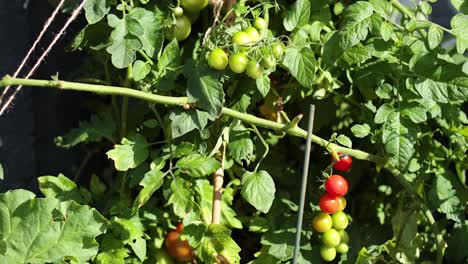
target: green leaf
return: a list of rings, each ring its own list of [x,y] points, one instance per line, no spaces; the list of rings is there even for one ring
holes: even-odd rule
[[[468,242],[468,222],[466,219],[462,225],[456,225],[447,241],[448,246],[447,247],[447,257],[451,263],[462,263],[468,257],[468,253],[465,249]]]
[[[113,13],[108,16],[108,25],[115,29],[111,32],[112,45],[106,49],[109,54],[111,54],[111,60],[113,65],[117,68],[122,69],[133,63],[136,57],[136,51],[142,47],[142,44],[138,37],[130,34],[129,26],[129,22],[130,18],[120,19],[116,16]]]
[[[459,103],[468,98],[468,78],[459,78],[454,80],[449,83],[445,82],[437,81],[429,79],[421,79],[416,81],[415,86],[416,89],[422,98],[429,99],[441,103]]]
[[[340,38],[340,43],[342,48],[346,49],[356,45],[361,41],[366,39],[368,32],[370,24],[370,18],[373,13],[373,7],[369,2],[359,1],[349,6],[344,12],[343,15],[343,21],[341,25]]]
[[[78,33],[65,49],[65,50],[69,52],[78,50],[82,50],[86,48],[89,48],[93,50],[100,50],[106,47],[110,44],[110,35],[112,30],[104,20],[100,22],[95,24],[89,24]]]
[[[443,39],[443,30],[438,26],[434,24],[430,26],[428,32],[428,40],[429,46],[432,50],[433,49],[439,46]]]
[[[367,124],[357,124],[352,127],[351,128],[352,133],[358,138],[363,138],[370,134],[370,126]]]
[[[412,32],[416,30],[428,28],[432,25],[432,22],[427,21],[423,20],[413,20],[415,19],[411,20],[405,25],[406,29]]]
[[[242,165],[243,160],[248,164],[250,163],[253,153],[254,146],[253,142],[250,137],[250,131],[245,128],[241,123],[231,128],[230,134],[229,143],[227,148],[230,156],[237,162]]]
[[[110,10],[110,3],[106,0],[87,0],[84,6],[85,14],[85,16],[89,24],[94,24],[98,22],[108,14]]]
[[[98,196],[102,196],[106,191],[107,187],[97,175],[93,174],[91,177],[90,184],[90,190],[92,194]]]
[[[182,172],[188,174],[193,177],[203,177],[211,174],[221,167],[221,165],[215,158],[204,156],[197,153],[193,153],[179,160],[176,165]]]
[[[224,102],[224,94],[223,87],[220,81],[218,80],[213,71],[204,68],[200,68],[192,62],[185,64],[184,74],[188,79],[187,95],[190,103],[197,103],[213,117],[219,116]]]
[[[151,65],[148,63],[143,62],[143,61],[138,60],[134,62],[133,67],[133,73],[132,78],[133,76],[134,81],[139,81],[145,78],[151,71]]]
[[[390,23],[386,22],[383,22],[381,25],[381,35],[383,39],[383,40],[387,41],[390,40],[393,34],[393,27]]]
[[[380,124],[385,122],[390,114],[394,111],[393,107],[389,104],[386,103],[386,104],[381,105],[377,111],[375,117],[374,116],[374,121],[376,124]]]
[[[113,221],[120,227],[119,230],[121,234],[120,237],[123,238],[123,243],[130,246],[135,254],[136,254],[140,261],[144,260],[146,256],[146,241],[144,237],[144,228],[138,217],[133,217],[129,219],[114,217]]]
[[[164,173],[158,170],[152,170],[148,172],[147,172],[144,177],[140,184],[143,188],[139,193],[135,200],[134,199],[133,207],[133,211],[135,211],[145,205],[148,200],[149,200],[156,190],[157,190],[162,186],[163,182]]]
[[[92,115],[89,121],[83,121],[79,123],[79,127],[75,128],[70,131],[63,137],[59,136],[55,140],[56,145],[61,147],[68,148],[72,147],[80,143],[97,142],[106,139],[110,141],[114,141],[114,135],[116,131],[116,124],[113,117],[112,112],[108,111],[98,113],[100,114]]]
[[[264,213],[268,212],[272,206],[276,191],[275,184],[272,178],[268,172],[262,170],[257,172],[245,172],[242,177],[242,187],[241,194],[243,198],[258,210]]]
[[[95,209],[78,204],[73,201],[61,202],[53,197],[41,198],[35,198],[31,192],[23,190],[15,190],[0,194],[0,239],[4,245],[4,250],[0,250],[0,257],[4,263],[61,263],[65,259],[76,259],[78,263],[84,263],[91,260],[98,252],[98,244],[95,238],[106,231],[107,221]]]
[[[340,58],[341,61],[344,62],[344,66],[351,66],[360,63],[362,63],[366,61],[372,57],[371,54],[371,50],[367,47],[361,44],[359,44],[355,46],[348,49],[344,51]]]
[[[0,163],[0,180],[3,180],[4,178],[4,170],[2,165]]]
[[[344,135],[339,135],[336,139],[338,143],[344,146],[351,148],[352,146],[352,141],[349,139],[350,138]]]
[[[269,79],[268,75],[265,74],[260,78],[256,79],[256,85],[257,89],[263,97],[267,97],[266,96],[270,90],[270,77]]]
[[[173,39],[164,49],[161,56],[158,61],[158,69],[161,73],[166,67],[175,67],[177,63],[177,59],[178,59],[180,55],[180,51],[177,39]]]
[[[451,0],[452,5],[458,10],[462,13],[466,15],[468,14],[468,1],[464,0]]]
[[[292,6],[287,15],[284,19],[283,24],[285,28],[287,31],[291,31],[297,27],[300,27],[308,23],[310,16],[311,4],[309,0],[297,0]]]
[[[43,195],[47,197],[52,197],[54,198],[68,192],[75,190],[77,186],[73,181],[61,174],[60,173],[57,177],[53,176],[44,176],[38,177],[39,188]]]
[[[164,41],[163,30],[162,30],[164,23],[165,18],[163,14],[155,7],[156,14],[144,8],[137,7],[132,9],[126,16],[128,20],[132,20],[138,22],[140,28],[139,30],[140,32],[136,35],[142,44],[142,48],[146,54],[150,57],[154,58],[158,53],[162,47]]]
[[[120,145],[115,145],[114,148],[106,153],[108,157],[114,160],[116,169],[119,171],[126,171],[135,168],[139,165],[146,160],[149,154],[148,148],[148,144],[146,140],[142,135],[138,134],[133,134],[127,138],[123,138]]]
[[[461,222],[463,218],[464,206],[463,204],[457,196],[457,192],[450,180],[455,178],[455,175],[446,170],[442,168],[435,173],[437,178],[434,182],[433,187],[430,193],[431,202],[436,206],[437,210],[446,215],[447,218],[456,222]]]
[[[419,8],[421,9],[422,13],[426,15],[427,16],[429,16],[432,12],[432,7],[428,2],[422,1],[419,4]]]
[[[172,204],[175,215],[179,216],[180,218],[184,218],[192,209],[194,205],[194,194],[191,188],[191,183],[179,177],[172,181],[171,186],[171,194],[167,204]]]
[[[240,263],[240,258],[239,253],[241,249],[232,238],[231,231],[227,228],[221,225],[217,224],[212,224],[208,226],[207,231],[203,237],[202,241],[200,259],[205,263],[210,264],[219,263],[219,259],[225,258],[228,263]],[[218,257],[219,254],[223,257]]]
[[[169,115],[170,120],[172,121],[171,124],[172,137],[175,138],[182,136],[191,131],[197,128],[201,132],[207,124],[210,117],[209,113],[194,109],[186,111],[177,110],[173,112]]]
[[[282,62],[284,65],[290,72],[298,81],[301,85],[307,88],[312,88],[315,78],[316,66],[316,62],[313,51],[309,48],[304,48],[300,50],[295,47],[291,47],[286,50],[285,56]]]
[[[375,12],[383,16],[390,16],[393,10],[392,6],[390,3],[390,2],[383,0],[370,0],[369,2],[372,6]]]
[[[416,106],[411,106],[404,109],[401,112],[402,115],[409,118],[413,123],[421,123],[426,122],[427,118],[426,109],[424,106],[418,105],[414,105]]]
[[[129,255],[129,250],[124,247],[122,240],[114,238],[107,234],[106,234],[100,244],[100,253],[96,257],[96,264],[124,264],[126,259]]]
[[[390,162],[402,171],[404,171],[415,152],[415,142],[417,142],[417,135],[418,129],[412,123],[401,117],[400,112],[391,112],[388,116],[384,125],[383,128],[382,140],[384,144],[385,151],[389,154],[391,159]]]
[[[464,52],[468,47],[468,27],[465,26],[468,24],[468,16],[466,15],[458,14],[454,16],[453,16],[451,20],[452,31],[456,36],[457,40],[456,43],[457,51],[459,54],[463,54]]]

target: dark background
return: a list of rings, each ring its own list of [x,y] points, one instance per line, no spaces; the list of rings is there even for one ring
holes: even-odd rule
[[[61,172],[70,178],[83,159],[84,151],[81,147],[76,147],[69,150],[56,147],[53,138],[64,133],[78,124],[79,120],[86,119],[90,114],[82,103],[93,95],[75,92],[61,92],[53,89],[25,87],[17,97],[7,113],[0,117],[0,164],[4,167],[5,178],[0,184],[0,191],[18,188],[22,188],[37,191],[36,177],[44,175],[56,175]],[[21,0],[0,0],[0,76],[13,73],[36,38],[53,9],[46,0],[30,0],[28,4]],[[61,78],[66,79],[67,74],[73,71],[80,65],[82,53],[64,53],[64,47],[85,23],[82,15],[69,29],[55,47],[35,74],[33,78],[48,79],[59,71]],[[449,27],[454,10],[450,5],[448,0],[442,0],[433,5],[432,19],[437,23]],[[54,35],[65,22],[68,14],[60,14],[51,26],[41,43],[49,43]],[[45,49],[44,45],[40,45],[38,51],[32,55],[32,62],[40,56],[39,52]],[[91,165],[83,171],[85,175],[90,169]],[[33,65],[27,64],[26,70]],[[25,76],[25,70],[19,76]]]

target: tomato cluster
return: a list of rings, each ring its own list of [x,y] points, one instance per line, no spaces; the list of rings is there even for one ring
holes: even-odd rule
[[[276,41],[270,45],[263,47],[260,52],[255,51],[251,48],[257,45],[262,39],[260,32],[261,32],[267,29],[267,23],[262,17],[256,17],[252,23],[252,25],[244,29],[233,34],[231,38],[231,44],[233,44],[233,52],[229,52],[229,54],[223,49],[219,47],[209,52],[207,60],[209,65],[214,69],[219,70],[225,70],[228,65],[232,72],[239,74],[244,73],[255,80],[263,76],[265,69],[270,69],[275,67],[278,60],[281,60],[283,56],[285,45],[280,41]]]
[[[173,23],[171,28],[166,32],[166,36],[169,40],[174,38],[178,41],[182,41],[186,39],[190,35],[191,29],[191,24],[199,17],[199,12],[207,6],[209,0],[180,0],[180,6],[171,9],[175,17],[175,21]]]
[[[180,235],[183,231],[184,227],[180,222],[176,227],[176,229],[169,232],[168,233],[164,241],[166,250],[169,256],[173,257],[175,259],[180,262],[188,262],[193,260],[195,256],[193,251],[188,242],[188,241],[180,239]]]
[[[313,227],[317,232],[322,233],[321,240],[323,244],[320,249],[320,256],[326,261],[331,261],[335,259],[337,252],[342,254],[347,252],[349,248],[348,244],[349,240],[348,234],[345,230],[349,223],[347,214],[343,211],[346,207],[346,199],[343,197],[347,194],[349,187],[347,180],[342,175],[333,174],[327,178],[324,185],[326,193],[321,198],[319,202],[319,206],[322,212],[313,218]],[[333,165],[336,170],[342,171],[346,171],[350,169],[352,164],[352,159],[349,155],[342,156]]]

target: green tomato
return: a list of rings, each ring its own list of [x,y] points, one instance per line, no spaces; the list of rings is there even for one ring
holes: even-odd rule
[[[180,3],[182,7],[186,10],[190,12],[198,12],[205,8],[208,4],[208,0],[181,0]]]
[[[253,24],[256,29],[261,30],[265,29],[268,26],[266,21],[262,18],[261,17],[257,17],[256,19],[255,17]]]
[[[336,251],[339,253],[343,254],[348,252],[349,250],[349,246],[345,243],[341,243],[336,247]]]
[[[178,7],[175,8],[174,7],[173,12],[176,17],[179,17],[183,15],[184,11],[179,5]]]
[[[246,74],[250,77],[254,79],[257,79],[262,77],[263,73],[263,69],[261,65],[255,60],[250,60],[247,65],[246,70]]]
[[[320,254],[323,260],[328,261],[333,261],[335,259],[336,255],[336,249],[333,247],[329,247],[323,246],[321,247],[320,248]]]
[[[158,250],[157,250],[155,254],[155,258],[156,262],[154,263],[163,264],[174,264],[174,262],[173,260],[164,250],[160,249]]]
[[[276,66],[276,60],[274,56],[270,54],[266,54],[262,59],[262,65],[266,68],[271,68],[275,66]]]
[[[182,41],[186,39],[190,34],[191,30],[191,25],[190,21],[186,16],[182,15],[182,16],[176,18],[176,21],[171,30],[171,31],[166,32],[166,36],[168,39],[172,39],[175,37],[178,41]]]
[[[338,230],[338,231],[340,235],[340,242],[343,243],[348,243],[349,241],[349,236],[345,230]]]
[[[338,16],[339,15],[341,14],[346,7],[343,2],[338,2],[334,4],[334,6],[333,10],[334,14]]]
[[[332,228],[324,233],[322,237],[322,241],[324,244],[325,245],[329,247],[335,247],[339,245],[341,241],[340,236],[340,235],[337,230],[336,230]]]
[[[228,64],[228,56],[225,51],[220,48],[216,48],[216,49],[210,52],[208,58],[208,62],[211,67],[217,70],[224,70]]]
[[[284,45],[282,42],[277,42],[273,44],[272,44],[271,48],[273,55],[276,59],[281,59],[283,55],[285,46]]]
[[[345,229],[348,225],[348,218],[345,212],[340,211],[332,215],[333,225],[334,228],[339,230],[341,229]]]
[[[256,42],[260,40],[260,35],[258,31],[255,27],[249,27],[243,31],[248,34],[248,35],[250,39],[250,42]]]
[[[332,227],[332,220],[331,216],[325,213],[321,213],[319,214],[313,218],[312,224],[314,229],[318,232],[322,233],[327,231],[331,229]]]
[[[239,52],[229,56],[229,66],[232,71],[236,73],[241,73],[245,71],[248,63],[248,59],[246,55],[244,53],[240,52]]]
[[[246,32],[240,31],[233,34],[232,38],[232,42],[235,44],[241,46],[238,48],[242,51],[246,51],[250,47],[246,46],[251,42],[249,36]]]

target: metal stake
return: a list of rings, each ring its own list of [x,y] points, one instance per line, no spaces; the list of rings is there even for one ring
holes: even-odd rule
[[[313,129],[314,118],[315,110],[315,105],[310,105],[308,124],[306,148],[304,156],[304,160],[303,169],[301,191],[300,196],[299,207],[299,211],[297,223],[296,233],[295,248],[294,253],[293,264],[297,264],[298,257],[300,248],[300,241],[301,237],[303,220],[305,199],[307,186],[308,173],[310,157],[311,145],[311,137]]]

